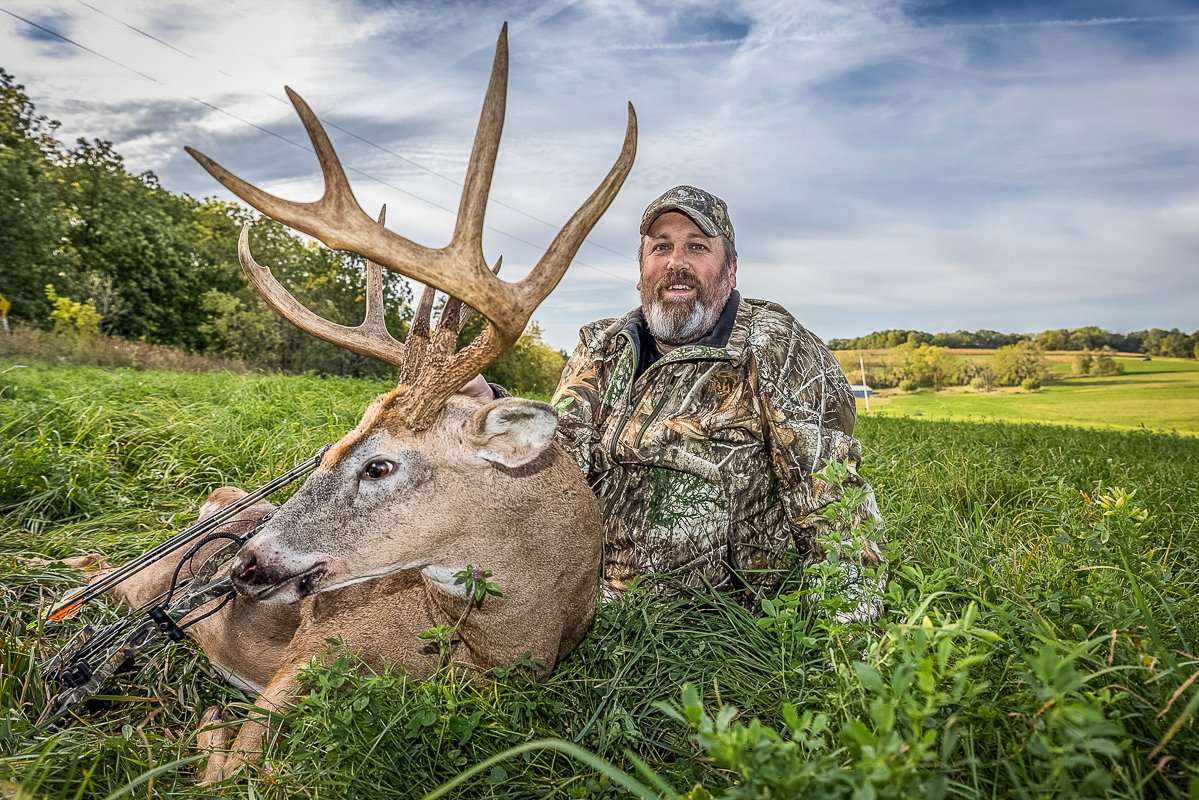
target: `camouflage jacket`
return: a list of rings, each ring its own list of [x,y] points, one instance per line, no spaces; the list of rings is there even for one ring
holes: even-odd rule
[[[771,582],[789,544],[808,559],[822,555],[816,539],[830,530],[821,510],[852,484],[865,489],[864,498],[851,514],[850,529],[867,518],[881,522],[872,492],[856,473],[861,447],[853,436],[855,402],[845,376],[825,344],[775,303],[742,299],[734,292],[715,330],[705,340],[675,349],[647,365],[656,353],[639,308],[620,319],[599,321],[584,327],[551,403],[560,411],[559,440],[580,464],[599,500],[605,529],[605,582],[608,594],[619,593],[636,574],[670,574],[686,585],[722,588],[763,587]],[[832,459],[849,467],[849,479],[839,487],[813,474]],[[880,562],[878,547],[870,542],[841,568],[856,573],[856,564]],[[877,606],[860,610],[873,617]]]

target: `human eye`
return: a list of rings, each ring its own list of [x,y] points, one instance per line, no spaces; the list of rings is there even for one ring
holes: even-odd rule
[[[669,244],[665,242],[660,242],[653,245],[652,252],[663,252],[669,248]]]
[[[693,251],[700,252],[705,252],[709,249],[706,244],[698,242],[693,242],[690,246]]]

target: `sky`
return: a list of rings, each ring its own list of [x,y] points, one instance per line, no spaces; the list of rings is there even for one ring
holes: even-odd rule
[[[528,2],[327,2],[0,0],[0,64],[24,84],[39,111],[63,122],[59,136],[111,139],[132,171],[153,170],[173,192],[232,198],[181,150],[192,144],[254,184],[289,199],[314,200],[321,192],[320,170],[281,87],[293,86],[325,121],[362,206],[371,214],[385,201],[390,229],[424,245],[448,242],[498,31],[508,21],[511,61],[506,124],[488,211],[484,250],[490,262],[502,253],[506,278],[519,279],[611,167],[623,138],[627,100],[636,106],[641,130],[636,163],[620,194],[586,241],[563,281],[534,315],[550,344],[571,349],[580,325],[636,307],[638,224],[645,205],[674,184],[699,185],[726,200],[736,229],[741,293],[779,302],[825,340],[892,328],[1028,331],[1093,324],[1118,330],[1199,326],[1199,2],[1008,2],[603,0]]]

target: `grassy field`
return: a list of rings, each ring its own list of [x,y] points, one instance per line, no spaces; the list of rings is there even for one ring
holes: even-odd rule
[[[1039,390],[1001,389],[985,392],[956,387],[936,392],[927,389],[905,394],[891,389],[871,399],[869,413],[884,416],[900,416],[939,420],[988,420],[1018,422],[1031,422],[1129,430],[1144,429],[1199,435],[1199,360],[1156,358],[1150,362],[1128,357],[1119,359],[1125,368],[1125,374],[1111,377],[1074,377],[1070,375],[1070,358],[1050,357],[1050,367],[1054,378]],[[859,415],[867,414],[863,399],[858,399]],[[985,361],[987,355],[973,357]]]
[[[663,600],[637,592],[603,609],[587,638],[547,681],[535,683],[518,669],[478,685],[448,675],[417,685],[398,674],[361,675],[348,653],[310,674],[311,691],[287,717],[288,735],[271,744],[265,766],[223,788],[226,798],[416,798],[482,763],[450,796],[499,798],[1072,797],[1199,797],[1199,439],[1137,431],[1093,431],[1029,424],[939,422],[878,416],[860,420],[865,466],[888,524],[890,579],[886,613],[878,625],[835,624],[829,614],[836,596],[796,577],[757,615],[719,595]],[[187,644],[163,650],[140,676],[128,676],[84,717],[53,733],[31,728],[46,696],[35,666],[66,639],[37,625],[39,612],[77,580],[68,569],[42,560],[99,549],[118,559],[131,556],[186,522],[200,500],[218,483],[258,484],[347,430],[381,384],[296,377],[200,375],[27,365],[0,360],[0,790],[6,798],[212,797],[195,785],[194,730],[200,710],[217,702],[247,702],[212,673],[205,659]],[[527,748],[498,762],[486,761],[515,747]]]

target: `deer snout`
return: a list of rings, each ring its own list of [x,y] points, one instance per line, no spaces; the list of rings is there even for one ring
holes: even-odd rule
[[[318,559],[306,559],[307,563],[285,558],[271,558],[252,549],[244,549],[235,558],[231,566],[232,583],[237,592],[253,600],[280,603],[294,602],[312,593],[326,572],[326,561]]]

